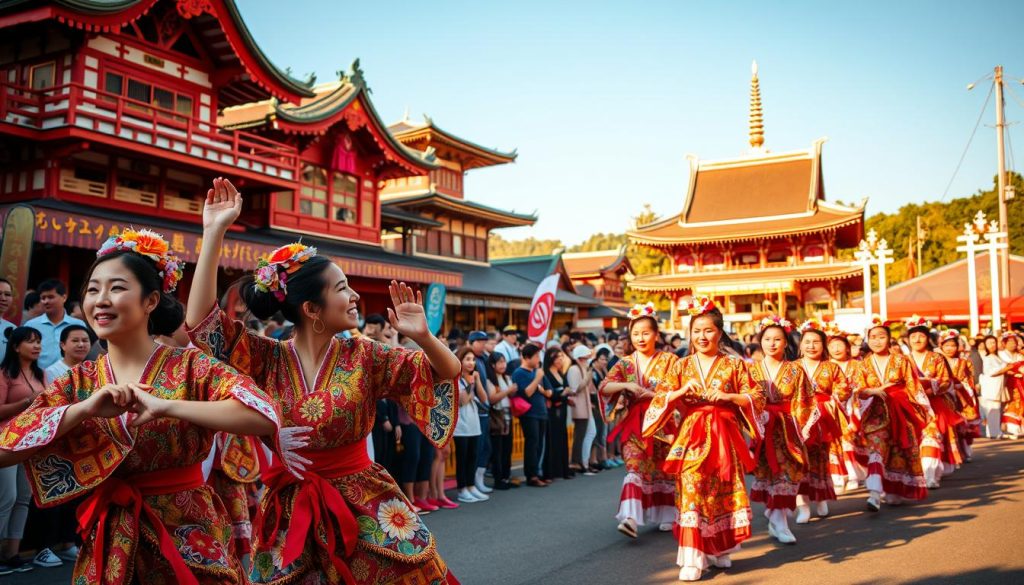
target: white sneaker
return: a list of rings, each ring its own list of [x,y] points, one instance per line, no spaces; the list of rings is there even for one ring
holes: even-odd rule
[[[829,514],[829,510],[828,505],[826,501],[821,501],[817,503],[817,508],[816,512],[819,517],[827,517]]]
[[[731,558],[729,554],[724,554],[716,556],[707,555],[707,559],[715,567],[724,569],[731,568],[732,564],[731,562]]]
[[[67,549],[60,551],[56,553],[59,558],[66,561],[74,562],[76,561],[80,551],[78,545],[73,545]]]
[[[928,481],[926,484],[927,489],[933,490],[935,489],[939,489],[940,485],[938,481]]]
[[[474,496],[468,489],[464,489],[459,492],[457,499],[458,501],[464,503],[474,503],[482,501]]]
[[[700,580],[702,573],[701,569],[694,567],[681,567],[679,575],[679,580],[682,581],[691,582]]]
[[[57,567],[63,565],[63,561],[48,548],[44,548],[36,555],[32,562],[36,566],[47,568]]]
[[[489,500],[489,496],[486,495],[478,490],[475,485],[468,488],[469,493],[479,501],[485,501]]]
[[[798,524],[806,524],[809,522],[811,515],[811,511],[809,505],[798,505],[796,511],[795,522]]]
[[[663,523],[659,524],[659,530],[663,532],[671,532],[673,529],[674,523],[668,522]]]
[[[488,487],[482,483],[476,483],[474,487],[476,490],[484,494],[488,494],[493,492],[493,488]]]

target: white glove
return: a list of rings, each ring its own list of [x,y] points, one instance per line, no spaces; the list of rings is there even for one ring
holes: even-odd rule
[[[278,443],[281,450],[282,463],[287,470],[299,479],[303,479],[301,472],[305,471],[312,462],[295,452],[309,445],[309,433],[313,430],[312,427],[282,427],[278,433]]]

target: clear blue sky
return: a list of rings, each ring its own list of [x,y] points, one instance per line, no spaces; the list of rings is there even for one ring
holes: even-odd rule
[[[533,1],[512,2],[279,0],[247,0],[238,4],[256,39],[273,61],[299,75],[315,71],[324,82],[359,56],[378,111],[389,123],[401,118],[407,107],[415,119],[427,112],[439,126],[484,145],[520,151],[516,164],[472,171],[465,180],[469,198],[500,208],[540,212],[536,227],[501,231],[505,238],[559,238],[571,245],[598,231],[622,232],[646,202],[661,216],[679,213],[687,185],[686,153],[712,159],[733,157],[746,150],[750,63],[759,61],[767,147],[775,152],[807,148],[818,136],[830,137],[823,150],[826,196],[851,202],[869,196],[868,212],[891,211],[906,203],[941,198],[989,91],[987,80],[969,93],[966,86],[1002,63],[1009,78],[1024,79],[1024,2],[797,2],[773,3]],[[959,197],[990,186],[995,170],[994,98],[948,198]],[[1007,98],[1007,121],[1024,121],[1024,85],[1016,82]],[[1019,124],[1010,128],[1018,165],[1024,168],[1024,133]]]

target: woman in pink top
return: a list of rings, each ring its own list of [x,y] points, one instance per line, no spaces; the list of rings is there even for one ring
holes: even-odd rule
[[[0,425],[26,409],[37,395],[45,390],[43,373],[37,362],[41,349],[41,335],[38,330],[28,327],[16,327],[3,332],[7,335],[7,348],[0,366]],[[20,560],[17,556],[27,517],[31,493],[25,473],[20,464],[0,468],[0,536],[3,540],[0,550],[0,573],[21,572],[31,570],[33,565]]]

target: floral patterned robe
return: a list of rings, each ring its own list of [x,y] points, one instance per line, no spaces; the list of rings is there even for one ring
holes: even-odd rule
[[[676,533],[679,544],[676,564],[704,569],[708,567],[705,555],[726,554],[750,537],[752,515],[744,481],[744,474],[753,469],[755,462],[742,434],[744,426],[757,441],[763,434],[760,415],[765,403],[764,391],[751,378],[746,365],[741,359],[720,354],[704,375],[695,354],[679,360],[658,387],[658,394],[652,401],[644,419],[644,435],[651,436],[671,421],[677,408],[683,412],[683,419],[666,459],[666,471],[675,474],[679,517]],[[749,397],[749,404],[743,407],[710,403],[709,398],[715,392],[743,394]],[[691,380],[698,381],[697,387],[689,389],[676,403],[668,402],[668,392],[684,387]]]
[[[807,439],[808,465],[806,480],[808,497],[815,501],[836,500],[836,495],[833,476],[845,477],[846,473],[842,465],[842,436],[847,423],[843,405],[848,401],[850,394],[847,378],[836,363],[821,360],[812,371],[805,369],[816,403],[816,411],[805,424],[802,433]]]
[[[932,382],[922,384],[929,401],[933,415],[922,433],[921,454],[927,477],[930,466],[935,468],[936,481],[941,475],[951,473],[963,460],[957,440],[956,427],[964,421],[956,412],[956,397],[953,389],[951,372],[945,357],[933,351],[928,351],[920,362],[912,352],[909,356],[919,378],[931,378]]]
[[[921,434],[928,421],[929,402],[915,373],[909,357],[892,351],[883,372],[879,370],[881,361],[867,355],[864,361],[854,372],[850,380],[854,396],[851,408],[855,413],[858,432],[857,456],[860,463],[867,466],[866,488],[870,490],[914,500],[923,499],[928,495],[920,457]],[[884,399],[872,396],[863,398],[857,394],[863,389],[880,387],[887,383],[895,384]]]
[[[862,436],[858,433],[859,423],[859,412],[855,405],[857,398],[853,396],[851,384],[857,369],[863,366],[863,361],[851,359],[844,363],[832,361],[845,377],[847,384],[846,398],[841,405],[845,414],[843,422],[841,445],[838,453],[834,448],[830,460],[838,460],[841,464],[838,470],[836,464],[832,465],[833,482],[838,486],[837,479],[841,476],[848,480],[855,481],[863,481],[867,475],[866,465],[859,459],[857,453],[859,444],[861,452],[866,452]]]
[[[1001,421],[1004,433],[1020,436],[1024,433],[1024,376],[1024,366],[1019,365],[1024,359],[1024,353],[1011,354],[1006,350],[1000,350],[998,355],[1007,364],[1018,364],[1016,369],[1005,375],[1005,387],[1010,399],[1003,406]]]
[[[302,452],[309,458],[333,458],[336,451],[347,449],[346,457],[366,457],[365,442],[372,429],[378,399],[389,398],[399,403],[434,445],[447,444],[454,430],[458,410],[452,381],[434,382],[432,369],[423,352],[389,347],[365,338],[333,339],[311,388],[306,387],[296,350],[291,342],[280,342],[250,332],[216,308],[188,334],[201,349],[224,359],[253,378],[279,401],[284,426],[311,426],[310,447]],[[327,521],[327,509],[315,514],[300,555],[294,561],[282,566],[288,547],[287,538],[291,520],[298,517],[296,494],[303,484],[293,483],[276,492],[267,489],[261,499],[254,529],[253,552],[250,578],[254,583],[291,584],[341,583],[347,568],[356,582],[377,584],[404,583],[440,584],[456,582],[437,552],[433,535],[417,516],[393,479],[382,466],[368,462],[364,468],[342,476],[322,478],[330,486],[323,499],[349,509],[334,515],[354,518],[353,523]],[[315,467],[306,474],[307,482],[315,477]]]
[[[982,421],[977,401],[977,390],[975,382],[973,365],[969,359],[958,357],[951,359],[947,358],[951,374],[955,384],[954,389],[957,405],[957,410],[963,421],[956,429],[961,448],[966,460],[970,459],[970,446],[974,439],[981,436],[981,427]]]
[[[797,494],[809,495],[809,485],[806,481],[808,464],[808,456],[801,429],[813,424],[812,415],[817,414],[814,394],[803,368],[795,362],[782,361],[774,378],[770,380],[766,362],[752,364],[749,371],[754,382],[760,386],[766,400],[761,419],[766,429],[763,439],[755,444],[757,460],[751,492],[752,501],[764,502],[769,509],[795,509]]]
[[[649,524],[675,523],[677,514],[675,504],[675,482],[662,469],[669,447],[664,434],[646,439],[642,435],[643,418],[650,404],[650,400],[635,402],[625,397],[625,411],[619,411],[616,418],[616,426],[610,433],[609,442],[617,436],[621,437],[621,451],[625,462],[626,472],[620,497],[620,505],[616,518],[620,522],[630,517],[639,525]],[[670,352],[658,352],[648,361],[645,372],[638,372],[636,354],[623,357],[612,368],[601,384],[602,389],[609,383],[636,383],[646,387],[654,387],[668,376],[670,370],[679,358]],[[603,402],[625,396],[621,393],[610,398],[599,393]],[[670,428],[666,433],[674,432]]]
[[[233,550],[235,555],[241,557],[250,552],[251,548],[252,527],[250,515],[250,503],[260,477],[261,466],[266,464],[263,454],[263,448],[255,437],[218,433],[215,442],[216,451],[212,469],[208,481],[225,504],[232,522],[234,541]]]
[[[199,583],[220,585],[245,583],[245,575],[239,562],[231,553],[232,524],[225,507],[212,488],[202,482],[201,464],[211,449],[215,432],[178,419],[160,418],[133,429],[128,426],[129,414],[110,419],[90,418],[59,439],[53,437],[68,406],[85,399],[105,385],[116,382],[106,355],[93,362],[84,362],[55,380],[28,408],[0,429],[0,449],[15,451],[43,447],[25,462],[36,501],[41,506],[55,505],[95,491],[95,496],[108,489],[116,490],[112,499],[101,500],[96,510],[107,518],[90,526],[74,569],[72,582],[77,585],[174,584],[184,582],[168,561],[168,549],[161,546],[161,529],[165,529],[185,566]],[[140,381],[153,387],[152,393],[166,399],[214,401],[234,398],[278,424],[279,417],[269,398],[245,376],[197,350],[157,346]],[[154,474],[164,474],[163,484],[186,475],[191,470],[198,472],[198,483],[179,490],[154,495],[143,492],[141,505],[155,513],[151,516],[144,508],[141,518],[129,512],[130,505],[115,503]]]

